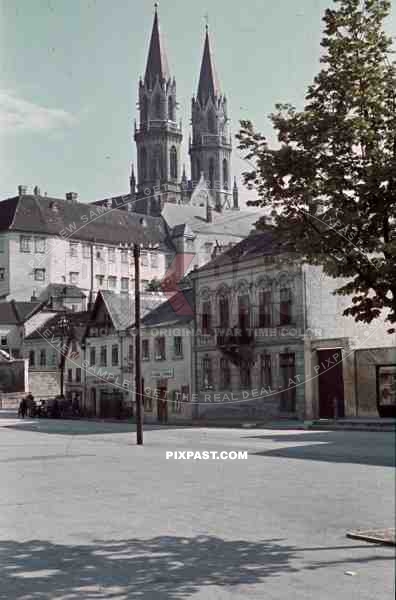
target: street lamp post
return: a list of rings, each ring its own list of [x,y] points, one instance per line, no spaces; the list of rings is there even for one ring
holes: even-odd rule
[[[137,445],[143,445],[143,440],[142,406],[142,391],[141,368],[141,359],[140,306],[140,246],[135,243],[133,247],[135,279],[135,388],[136,410],[136,423]]]

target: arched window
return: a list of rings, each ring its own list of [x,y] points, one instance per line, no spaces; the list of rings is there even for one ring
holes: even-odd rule
[[[172,146],[171,150],[170,151],[170,173],[171,179],[177,179],[178,175],[178,165],[177,154],[177,150],[175,146]]]
[[[151,162],[151,180],[154,182],[161,178],[161,161],[160,148],[158,147],[156,148],[155,148]]]
[[[223,162],[223,189],[228,189],[228,181],[229,177],[228,168],[228,163],[227,159],[224,159]]]
[[[140,154],[141,170],[141,176],[143,181],[147,180],[147,151],[145,147],[144,146],[141,150]]]
[[[155,99],[155,111],[156,119],[161,119],[161,98],[159,94],[158,94]]]
[[[209,133],[215,134],[216,132],[216,118],[215,114],[213,110],[210,110],[208,116],[208,129]]]
[[[199,157],[196,161],[196,180],[199,181],[201,176],[201,163]]]
[[[214,158],[210,158],[209,163],[209,181],[210,189],[213,190],[214,190],[215,176],[215,163]]]
[[[148,102],[148,98],[145,96],[143,99],[142,104],[141,115],[142,123],[147,123],[148,119],[148,108],[149,104]]]
[[[168,120],[173,121],[174,121],[174,107],[173,98],[170,96],[168,99]]]

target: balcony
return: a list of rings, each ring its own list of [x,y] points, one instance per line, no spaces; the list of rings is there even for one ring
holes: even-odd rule
[[[254,335],[246,328],[232,328],[225,333],[218,333],[216,336],[216,344],[220,351],[236,366],[240,366],[244,364],[248,365],[254,363]]]

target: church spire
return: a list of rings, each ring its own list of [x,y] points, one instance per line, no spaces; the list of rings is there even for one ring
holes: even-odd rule
[[[157,76],[161,82],[163,80],[167,81],[171,79],[168,60],[160,30],[158,12],[158,4],[156,1],[155,6],[155,11],[153,27],[151,37],[148,57],[144,81],[147,86],[153,89]]]
[[[204,49],[199,82],[197,97],[202,105],[206,103],[210,96],[214,101],[214,99],[221,96],[220,84],[215,65],[211,47],[208,24],[206,25],[206,29]]]

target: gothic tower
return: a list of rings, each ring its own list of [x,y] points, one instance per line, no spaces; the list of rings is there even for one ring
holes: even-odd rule
[[[192,99],[192,139],[190,140],[189,151],[191,163],[191,177],[194,182],[199,182],[202,172],[211,191],[212,201],[216,209],[220,211],[224,208],[233,208],[233,191],[231,185],[231,175],[230,171],[232,147],[228,127],[227,101],[225,95],[222,94],[211,48],[209,32],[207,25],[197,96]]]
[[[137,202],[136,210],[143,211],[158,215],[164,202],[180,202],[180,182],[181,178],[180,157],[182,137],[181,126],[176,121],[177,102],[176,95],[176,81],[171,76],[169,65],[160,30],[158,14],[158,6],[156,3],[154,20],[145,75],[139,82],[139,126],[135,126],[135,139],[137,147],[137,170],[138,180],[136,196]],[[145,202],[138,202],[144,198]]]

